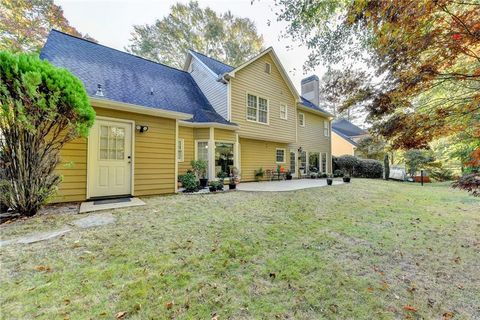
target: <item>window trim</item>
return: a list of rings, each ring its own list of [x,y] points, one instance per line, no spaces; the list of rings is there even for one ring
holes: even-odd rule
[[[302,122],[304,123],[300,124],[300,121],[297,121],[299,122],[299,126],[304,127],[305,127],[306,122],[305,119],[305,114],[303,112],[299,112],[298,114],[299,116],[299,120],[300,120],[300,115],[302,115],[302,120],[303,120]]]
[[[254,93],[250,92],[247,91],[245,97],[246,101],[245,110],[246,111],[245,116],[246,121],[256,123],[263,125],[269,125],[270,113],[270,100],[264,97]],[[252,120],[248,118],[248,107],[249,109],[248,102],[248,97],[249,95],[254,96],[258,99],[255,100],[257,101],[256,108],[256,120]],[[259,106],[259,100],[260,98],[266,100],[267,102],[267,122],[260,122],[259,119],[259,111],[260,113]]]
[[[275,155],[275,159],[277,164],[285,164],[286,162],[286,149],[284,148],[276,148]],[[283,151],[283,161],[278,161],[277,158],[277,151],[278,151],[281,150]]]
[[[323,123],[323,129],[324,137],[329,137],[330,135],[330,125],[328,120],[324,120]]]
[[[177,147],[177,162],[184,162],[185,156],[184,139],[182,138],[178,138]],[[181,154],[182,156],[179,160],[178,154],[181,149]],[[179,148],[180,146],[180,150]]]
[[[280,119],[284,120],[288,120],[288,106],[285,104],[281,104],[280,107]],[[286,108],[285,109],[285,117],[282,117],[282,107]]]

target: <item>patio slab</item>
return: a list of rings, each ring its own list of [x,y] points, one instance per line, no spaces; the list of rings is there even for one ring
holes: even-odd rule
[[[275,181],[269,181],[255,182],[241,183],[236,187],[239,191],[262,192],[279,192],[299,190],[303,189],[319,187],[323,187],[327,186],[326,179],[297,179],[299,180]],[[343,181],[339,180],[334,180],[333,185],[343,184]]]

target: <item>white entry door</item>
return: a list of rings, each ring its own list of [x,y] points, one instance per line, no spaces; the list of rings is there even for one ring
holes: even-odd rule
[[[97,119],[92,129],[89,138],[89,162],[88,166],[89,170],[88,178],[89,192],[89,197],[98,197],[122,195],[130,195],[132,191],[131,189],[132,179],[132,133],[133,125],[129,122],[116,121]]]

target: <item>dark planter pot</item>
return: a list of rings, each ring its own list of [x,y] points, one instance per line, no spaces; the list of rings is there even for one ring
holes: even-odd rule
[[[311,175],[310,179],[311,178],[312,179],[316,179],[317,177],[315,175]]]
[[[208,184],[208,179],[202,179],[204,178],[198,180],[200,180],[200,187],[202,188],[206,188]]]
[[[343,177],[343,182],[348,183],[350,183],[350,179],[352,178],[349,177]]]
[[[236,184],[229,184],[229,190],[233,190],[236,189]]]
[[[286,178],[286,180],[292,180],[292,176],[291,175],[287,175]]]
[[[209,186],[209,191],[211,192],[215,192],[216,191],[216,187],[214,186]]]
[[[327,178],[327,185],[332,185],[333,181],[333,179],[329,178]]]

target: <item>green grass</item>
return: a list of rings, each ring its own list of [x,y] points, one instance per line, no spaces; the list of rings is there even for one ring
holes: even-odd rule
[[[146,198],[147,206],[112,210],[117,219],[117,224],[72,232],[59,239],[28,245],[14,245],[0,248],[0,297],[1,319],[113,319],[117,312],[126,312],[124,319],[211,319],[215,314],[220,319],[344,319],[441,318],[449,312],[454,314],[454,319],[480,318],[480,256],[480,201],[462,192],[450,189],[447,184],[419,185],[371,180],[353,179],[351,184],[282,193],[231,193],[198,196],[186,195]],[[80,216],[64,214],[38,217],[1,226],[2,238],[8,239],[34,231],[43,231],[67,224]],[[36,271],[35,266],[49,266],[51,271]],[[417,311],[405,311],[405,306],[413,306]]]

